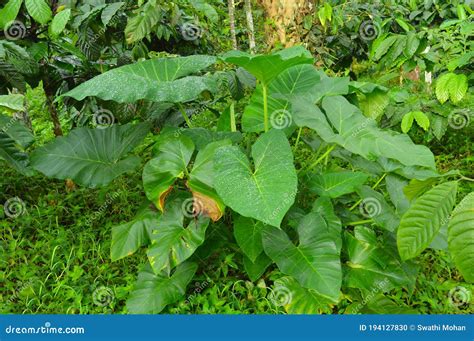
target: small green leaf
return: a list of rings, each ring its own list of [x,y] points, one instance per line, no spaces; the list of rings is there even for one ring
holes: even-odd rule
[[[430,121],[427,115],[420,111],[416,111],[412,114],[414,114],[414,117],[418,125],[426,131],[428,130],[430,125]]]
[[[264,226],[262,222],[241,216],[238,216],[234,221],[234,235],[239,246],[244,254],[248,257],[251,262],[255,262],[258,257],[263,251],[262,240],[262,230]]]
[[[457,182],[448,182],[437,186],[427,192],[417,199],[407,212],[402,217],[397,233],[397,242],[400,255],[403,260],[411,259],[419,255],[432,241],[444,223],[446,223],[450,213],[454,205],[457,189]]]
[[[413,124],[414,118],[414,112],[411,112],[407,113],[403,116],[401,124],[401,128],[403,133],[408,133],[408,132],[411,128]]]
[[[11,0],[6,3],[6,5],[1,9],[0,10],[0,30],[4,30],[7,28],[6,25],[15,20],[20,10],[23,1],[21,0]]]
[[[64,30],[70,18],[71,13],[71,9],[66,9],[56,14],[56,15],[53,19],[49,27],[49,31],[51,36],[56,37],[60,35]]]
[[[463,74],[457,74],[452,77],[448,84],[449,97],[453,103],[457,103],[461,101],[464,97],[467,91],[468,85],[468,83],[467,76]]]
[[[446,73],[437,79],[436,84],[436,88],[435,90],[436,96],[439,102],[443,104],[445,102],[449,99],[450,95],[449,85],[452,79],[456,77],[456,75],[452,73]]]
[[[346,172],[325,172],[319,175],[313,175],[309,181],[309,189],[313,191],[320,196],[328,196],[332,198],[336,198],[346,194],[354,192],[359,187],[367,180],[368,176],[367,174],[360,172],[352,172],[348,171]]]
[[[43,25],[50,21],[52,17],[52,12],[50,7],[46,0],[25,0],[26,7],[29,14],[34,20]]]

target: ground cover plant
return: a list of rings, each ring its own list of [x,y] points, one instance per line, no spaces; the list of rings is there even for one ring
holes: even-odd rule
[[[0,41],[0,147],[2,220],[0,282],[1,313],[284,313],[297,314],[472,313],[472,291],[474,279],[474,204],[472,164],[472,56],[473,12],[467,4],[406,3],[380,8],[378,3],[367,5],[380,13],[377,19],[348,25],[345,16],[369,10],[355,1],[327,2],[296,19],[300,42],[265,42],[263,31],[254,38],[252,25],[238,32],[219,29],[219,20],[228,24],[226,4],[191,0],[162,5],[159,1],[125,2],[88,1],[78,2],[10,0],[0,9],[4,39]],[[241,45],[249,34],[249,51],[229,49],[227,35],[231,35],[234,45]],[[247,4],[236,3],[233,15],[253,16]],[[351,34],[358,37],[348,51],[344,43]],[[307,42],[309,32],[327,40]],[[263,15],[256,3],[255,18]]]

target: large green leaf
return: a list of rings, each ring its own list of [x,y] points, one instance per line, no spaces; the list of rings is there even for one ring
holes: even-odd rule
[[[301,46],[297,46],[286,49],[267,55],[252,55],[248,53],[240,51],[231,51],[223,55],[222,58],[227,62],[235,64],[242,67],[251,73],[261,82],[268,85],[271,80],[284,70],[292,66],[300,64],[312,64],[314,60],[310,52]]]
[[[346,232],[345,237],[345,242],[349,259],[345,264],[345,274],[344,281],[347,286],[361,289],[370,290],[376,287],[380,288],[379,292],[386,292],[395,287],[400,286],[405,286],[410,282],[410,278],[404,270],[400,261],[393,253],[389,252],[389,245],[379,244],[375,232],[372,230],[362,226],[355,226],[354,235]]]
[[[145,166],[142,174],[144,189],[148,199],[154,203],[161,210],[163,211],[166,195],[177,178],[182,178],[194,151],[194,145],[190,138],[183,135],[176,137],[172,135],[166,135],[158,141],[154,148],[156,157],[149,161]]]
[[[316,291],[311,289],[307,289],[303,287],[292,277],[286,276],[275,281],[275,284],[272,290],[271,300],[276,304],[283,305],[285,310],[290,314],[308,314],[333,313],[331,308],[333,302],[322,296]]]
[[[36,21],[41,24],[45,24],[52,19],[52,12],[50,7],[46,0],[25,0],[25,4],[29,15]]]
[[[255,262],[252,262],[248,257],[244,255],[244,268],[247,274],[252,281],[256,281],[264,274],[266,269],[272,264],[272,260],[263,252],[256,258]]]
[[[1,9],[0,10],[0,29],[4,30],[6,25],[13,21],[17,16],[20,10],[23,0],[11,0],[6,3],[6,5]]]
[[[170,277],[163,274],[156,275],[149,266],[139,273],[138,278],[127,302],[127,308],[130,313],[135,314],[158,314],[169,304],[176,302],[185,294],[187,285],[192,279],[197,269],[197,265],[193,263],[184,263],[177,267],[175,271]]]
[[[21,111],[25,110],[24,105],[24,96],[20,94],[11,94],[9,95],[0,95],[0,109],[5,109],[5,108],[12,111]]]
[[[264,228],[264,224],[259,221],[254,221],[253,219],[244,217],[239,215],[234,221],[234,235],[238,244],[245,255],[253,262],[255,262],[258,256],[263,252],[262,237],[262,229]]]
[[[4,116],[6,115],[0,115],[0,131],[4,133],[14,140],[17,144],[23,148],[29,147],[34,141],[34,137],[29,129],[18,119],[14,117]]]
[[[187,227],[184,226],[184,218],[188,211],[186,206],[189,202],[190,197],[186,199],[178,197],[166,204],[166,209],[158,222],[153,228],[151,239],[151,245],[147,252],[148,258],[153,269],[157,274],[164,272],[169,273],[173,268],[187,260],[204,241],[206,230],[210,220],[201,216],[191,220]]]
[[[319,82],[321,75],[312,65],[304,64],[291,67],[283,71],[268,84],[268,110],[271,122],[277,129],[290,127],[292,118],[289,109],[289,103],[285,98],[295,95],[302,95],[313,90],[314,86]],[[242,126],[244,131],[259,132],[264,131],[263,102],[262,86],[260,84],[254,92],[249,103],[245,108],[242,118]],[[279,112],[286,116],[281,118],[281,123],[276,116]]]
[[[238,147],[230,146],[219,148],[215,154],[215,168],[216,172],[214,184],[217,192],[227,206],[244,216],[254,218],[270,225],[279,226],[284,216],[293,203],[295,198],[297,187],[297,177],[293,162],[293,156],[290,145],[283,132],[278,130],[272,130],[260,136],[252,147],[253,168],[245,154],[240,151]]]
[[[449,216],[454,205],[457,191],[457,182],[446,182],[435,187],[419,197],[406,213],[402,217],[397,233],[397,240],[398,248],[401,258],[405,260],[418,256],[432,241],[444,223],[446,223]]]
[[[368,175],[361,172],[355,172],[345,171],[343,172],[324,172],[324,173],[311,176],[309,183],[309,189],[313,191],[320,196],[328,196],[332,198],[336,198],[346,194],[353,192],[368,180]]]
[[[326,222],[320,214],[315,212],[311,212],[303,218],[298,227],[299,243],[297,247],[284,231],[278,228],[270,226],[265,226],[263,230],[263,244],[265,252],[270,258],[276,262],[280,270],[284,273],[294,277],[303,288],[312,289],[319,294],[334,302],[338,301],[342,278],[340,259],[339,253]]]
[[[18,171],[22,173],[27,175],[31,175],[31,170],[27,169],[29,162],[28,155],[23,152],[17,148],[16,142],[8,135],[1,130],[0,131],[0,160],[4,160],[12,167]]]
[[[295,123],[299,126],[306,126],[316,131],[323,140],[330,143],[337,143],[353,153],[359,154],[370,160],[374,160],[383,157],[396,160],[406,166],[420,166],[435,169],[434,156],[428,148],[422,145],[415,145],[407,135],[388,130],[383,130],[378,128],[375,121],[364,117],[358,108],[351,104],[342,96],[323,97],[322,106],[326,114],[324,115],[319,108],[305,98],[296,98],[292,100],[292,110]],[[335,134],[329,122],[333,125],[337,132]]]
[[[151,59],[120,67],[101,74],[71,90],[63,95],[75,98],[77,100],[82,100],[88,96],[95,96],[105,100],[111,100],[121,103],[132,103],[142,99],[158,102],[169,102],[174,103],[191,101],[197,98],[202,92],[207,90],[213,92],[216,85],[215,79],[211,77],[187,76],[201,70],[215,63],[215,57],[202,55],[195,55],[186,57]]]
[[[125,257],[129,256],[138,250],[142,246],[146,245],[150,239],[149,237],[153,228],[156,226],[159,219],[159,213],[151,209],[147,206],[140,210],[133,220],[127,223],[115,226],[112,229],[111,256],[112,261],[115,261]]]
[[[458,204],[454,210],[448,226],[448,242],[449,250],[457,267],[467,282],[474,282],[474,192],[471,192]]]
[[[115,178],[122,174],[135,169],[140,163],[140,158],[136,156],[125,156],[140,143],[149,131],[149,124],[142,123],[135,125],[128,124],[122,126],[116,125],[103,129],[76,128],[67,136],[57,138],[52,142],[35,150],[31,156],[31,163],[34,168],[49,177],[60,179],[71,179],[82,186],[94,187],[107,185]]]

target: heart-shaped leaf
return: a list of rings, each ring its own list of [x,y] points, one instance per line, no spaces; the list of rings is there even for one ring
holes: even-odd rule
[[[278,130],[272,130],[260,136],[252,147],[253,167],[245,155],[236,146],[220,147],[215,154],[215,168],[216,172],[214,184],[217,192],[227,206],[244,216],[251,217],[273,226],[279,226],[284,216],[294,201],[297,188],[297,177],[293,162],[293,156],[291,148],[283,132]]]
[[[125,157],[130,151],[140,143],[149,131],[149,124],[142,123],[137,125],[128,124],[123,126],[116,125],[103,129],[76,128],[67,136],[57,138],[52,142],[35,150],[31,156],[31,163],[34,168],[49,177],[60,179],[71,179],[78,184],[89,187],[94,187],[107,185],[115,178],[138,167],[140,163],[140,158],[136,156]]]

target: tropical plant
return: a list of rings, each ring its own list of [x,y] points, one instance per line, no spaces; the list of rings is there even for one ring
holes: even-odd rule
[[[448,224],[449,249],[466,280],[471,282],[472,242],[462,236],[473,232],[470,195],[459,204],[450,219],[456,201],[457,183],[462,178],[457,171],[442,175],[436,172],[433,155],[427,147],[415,145],[407,135],[379,128],[374,120],[364,116],[358,108],[347,100],[353,88],[348,78],[331,78],[313,66],[311,56],[300,46],[267,55],[250,55],[240,52],[228,53],[220,58],[223,62],[236,64],[255,76],[258,84],[241,117],[234,117],[233,127],[241,126],[244,134],[230,131],[230,126],[222,130],[167,126],[154,139],[152,156],[143,169],[143,186],[147,198],[134,219],[113,227],[111,255],[114,261],[129,256],[142,247],[147,247],[148,264],[144,265],[128,301],[128,310],[133,313],[157,313],[183,295],[202,261],[203,250],[213,247],[206,241],[225,224],[230,225],[244,258],[245,270],[251,280],[257,280],[273,262],[286,276],[275,284],[284,287],[296,298],[284,306],[290,312],[307,313],[330,310],[345,294],[357,300],[366,296],[374,286],[381,287],[380,295],[398,286],[413,288],[418,270],[415,258],[426,249]],[[145,99],[181,106],[208,92],[230,98],[230,91],[213,85],[220,73],[191,76],[218,62],[208,55],[154,59],[111,70],[88,81],[64,95],[79,100],[92,96],[119,102],[134,102]],[[105,185],[115,177],[136,167],[137,159],[126,156],[148,131],[145,124],[133,125],[116,125],[102,130],[83,128],[74,129],[70,134],[36,150],[32,156],[32,166],[46,175],[61,179],[69,177],[77,183],[88,186]],[[295,165],[294,153],[304,147],[302,136],[306,132],[314,132],[319,140],[319,152],[306,166]],[[412,113],[418,123],[425,124],[420,114]],[[388,194],[377,189],[383,182]],[[127,78],[128,88],[118,86]],[[310,301],[302,302],[302,297],[310,297]]]

